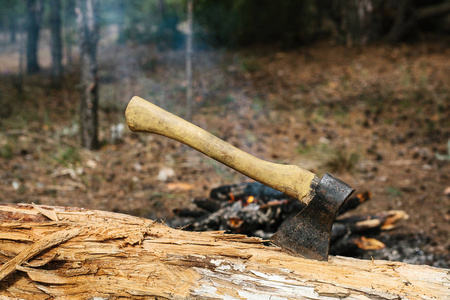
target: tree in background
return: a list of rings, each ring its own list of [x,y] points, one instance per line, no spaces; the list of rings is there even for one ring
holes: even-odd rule
[[[193,100],[192,79],[192,65],[193,43],[193,0],[187,0],[187,28],[186,51],[186,68],[187,86],[186,90],[187,112],[187,119],[190,120],[192,119],[192,104]]]
[[[127,0],[122,7],[122,12],[123,16],[119,16],[119,22],[121,30],[119,39],[120,43],[126,40],[142,43],[155,43],[160,50],[169,49],[179,49],[184,47],[184,35],[176,29],[181,20],[185,20],[186,10],[184,5],[185,1],[171,1],[157,0],[151,1]]]
[[[236,47],[259,44],[277,43],[285,47],[295,46],[308,44],[317,39],[331,38],[342,44],[359,46],[369,44],[376,41],[385,40],[394,43],[418,38],[419,29],[425,28],[430,31],[439,32],[449,31],[449,26],[445,24],[444,17],[450,13],[450,0],[435,0],[431,1],[419,0],[306,0],[302,1],[288,0],[271,1],[253,0],[196,0],[195,12],[197,24],[196,40],[200,39],[204,44],[216,46],[232,46]]]
[[[198,26],[196,36],[206,44],[217,46],[242,46],[278,42],[283,46],[288,47],[306,43],[315,38],[318,30],[316,0],[299,1],[287,0],[271,1],[249,0],[218,0],[214,1],[198,0],[195,6],[196,21]]]
[[[27,73],[30,74],[38,72],[40,69],[38,62],[38,45],[40,28],[41,22],[42,8],[42,4],[40,0],[27,0],[27,19],[26,23],[27,35],[27,44],[26,48],[27,66]]]
[[[50,18],[51,40],[51,50],[52,62],[51,73],[54,80],[58,83],[60,82],[63,70],[62,63],[62,48],[61,25],[61,0],[50,0]]]
[[[422,24],[425,27],[437,28],[437,29],[445,27],[445,16],[450,14],[450,0],[442,1],[430,1],[431,3],[424,2],[426,4],[418,7],[414,6],[414,1],[410,0],[392,1],[391,5],[395,3],[396,12],[393,25],[390,29],[387,37],[389,42],[394,43],[400,41],[406,37],[410,36],[412,31],[417,37],[418,29]],[[449,21],[447,19],[447,30]]]
[[[125,26],[125,19],[126,1],[124,0],[119,0],[118,4],[118,11],[117,22],[119,33],[117,42],[120,44],[124,44],[125,40],[124,30]]]
[[[23,10],[23,3],[16,1],[3,1],[0,5],[0,16],[2,19],[1,26],[9,29],[10,37],[10,43],[12,44],[16,43],[17,39],[17,35],[19,24],[19,18],[20,14]]]
[[[74,30],[76,22],[75,8],[76,6],[75,0],[64,0],[63,3],[63,19],[64,27],[63,25],[64,35],[64,47],[66,51],[65,56],[66,54],[66,62],[65,69],[70,70],[73,64],[72,53],[72,47],[75,43],[76,30]]]
[[[98,138],[98,88],[97,65],[97,46],[99,38],[99,0],[77,0],[76,5],[77,20],[79,36],[81,67],[81,88],[80,111],[80,121],[81,139],[82,145],[88,149],[95,149],[99,147]]]

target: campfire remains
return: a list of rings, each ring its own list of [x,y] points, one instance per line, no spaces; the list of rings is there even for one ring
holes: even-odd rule
[[[196,231],[211,231],[222,230],[234,234],[244,234],[268,240],[278,229],[281,224],[287,221],[301,211],[306,205],[278,191],[256,182],[238,184],[222,186],[211,190],[209,198],[197,198],[192,201],[198,206],[198,210],[175,209],[174,213],[179,217],[170,222],[170,226],[181,227],[187,230]],[[403,211],[388,211],[362,216],[346,216],[348,212],[371,199],[371,194],[368,190],[357,194],[349,199],[341,208],[332,229],[330,253],[336,255],[352,256],[359,250],[375,250],[384,248],[385,244],[375,238],[380,232],[394,229],[400,221],[408,219],[408,215]]]

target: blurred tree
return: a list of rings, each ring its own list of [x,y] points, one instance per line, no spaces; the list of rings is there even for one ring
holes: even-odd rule
[[[17,15],[10,15],[9,20],[10,37],[10,41],[13,45],[16,42],[17,38]]]
[[[64,14],[63,12],[64,34],[64,47],[66,50],[66,69],[70,69],[73,65],[72,54],[72,47],[75,43],[76,30],[74,30],[76,21],[75,8],[76,7],[75,0],[64,0],[63,3],[63,8]]]
[[[334,24],[335,38],[340,42],[345,43],[349,46],[356,45],[365,45],[378,40],[386,40],[392,43],[396,43],[408,39],[414,39],[418,37],[418,33],[420,29],[419,23],[421,20],[434,18],[443,16],[450,12],[450,1],[435,0],[431,1],[413,0],[324,0],[324,2],[328,2],[329,14]]]
[[[181,20],[185,19],[186,12],[185,10],[184,1],[176,0],[154,0],[150,1],[128,0],[125,4],[124,25],[121,33],[125,40],[129,40],[141,43],[155,43],[159,49],[167,49],[182,48],[184,44],[184,35],[176,29]]]
[[[62,48],[61,25],[61,0],[50,0],[50,18],[51,40],[51,50],[52,60],[51,73],[53,78],[55,82],[60,83],[61,78],[63,70],[62,63]]]
[[[158,14],[162,20],[163,17],[164,19],[165,13],[165,1],[163,0],[158,0]]]
[[[8,24],[7,25],[9,30],[10,36],[10,41],[12,44],[16,43],[17,39],[17,33],[19,29],[19,17],[21,13],[23,10],[23,3],[16,1],[4,1],[4,2],[0,4],[0,8],[2,17],[2,19],[5,18]],[[2,24],[5,25],[7,24]]]
[[[193,43],[193,31],[192,27],[193,23],[193,0],[187,0],[187,28],[186,51],[186,68],[187,86],[186,91],[187,113],[187,119],[192,121],[192,105],[193,101],[192,78],[192,65]]]
[[[81,86],[82,92],[80,102],[80,119],[81,139],[82,145],[88,149],[97,149],[99,145],[98,140],[98,88],[97,65],[97,46],[99,38],[99,0],[77,0],[76,5],[77,21],[79,33],[81,68]]]
[[[118,22],[117,20],[118,26],[118,32],[119,30],[118,38],[118,42],[119,44],[123,44],[124,43],[126,39],[124,34],[125,26],[125,17],[126,5],[126,1],[124,0],[119,0],[118,7]]]
[[[41,0],[27,0],[27,22],[26,26],[27,32],[27,45],[26,49],[27,65],[27,73],[31,74],[39,71],[40,69],[38,62],[38,45],[40,28],[41,22],[42,8],[42,4]]]
[[[223,45],[228,46],[240,46],[254,44],[273,42],[279,42],[284,46],[288,47],[297,45],[308,42],[315,38],[319,29],[318,22],[318,12],[315,0],[298,1],[288,0],[271,1],[265,0],[219,0],[215,1],[201,0],[197,0],[195,8],[195,15],[199,26],[197,29],[201,39],[206,43],[219,46]]]
[[[410,37],[417,38],[418,29],[424,28],[422,20],[430,20],[442,17],[450,12],[450,0],[339,0],[307,0],[303,1],[289,0],[272,1],[268,0],[196,0],[195,12],[197,24],[196,39],[208,45],[219,46],[242,46],[266,43],[278,43],[286,47],[306,44],[318,38],[332,38],[349,46],[356,45],[365,45],[372,42],[386,39],[392,42],[398,42]],[[439,27],[443,27],[444,22],[434,22],[433,31],[439,31]]]
[[[411,32],[417,34],[419,28],[422,22],[431,20],[433,21],[422,27],[426,28],[428,27],[437,32],[442,31],[440,27],[444,25],[438,21],[442,17],[448,15],[450,12],[450,0],[442,1],[422,1],[402,0],[397,2],[397,8],[394,20],[393,25],[390,29],[387,37],[389,42],[394,43],[401,41],[406,37],[411,36]],[[433,22],[437,22],[432,25]]]

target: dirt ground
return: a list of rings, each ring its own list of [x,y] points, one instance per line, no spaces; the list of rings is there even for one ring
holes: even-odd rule
[[[193,122],[232,144],[258,157],[274,162],[300,165],[320,175],[326,172],[334,173],[359,191],[370,190],[372,199],[351,214],[367,214],[388,210],[405,210],[410,217],[395,233],[427,237],[427,251],[442,255],[450,255],[450,160],[447,142],[450,138],[450,49],[447,42],[392,46],[383,45],[352,49],[323,42],[314,46],[285,51],[258,48],[239,51],[198,51],[194,59],[194,84],[195,106]],[[18,202],[81,207],[120,212],[156,219],[171,220],[173,208],[193,208],[190,198],[208,195],[210,189],[221,185],[243,182],[249,179],[179,143],[163,137],[147,134],[133,134],[126,127],[123,112],[132,96],[139,95],[182,117],[185,113],[184,53],[180,51],[159,51],[152,46],[134,45],[119,46],[103,41],[99,51],[100,105],[100,136],[103,147],[97,151],[89,151],[78,146],[77,129],[78,70],[76,65],[70,67],[60,89],[52,83],[45,62],[41,74],[22,77],[18,75],[17,48],[2,41],[0,47],[1,92],[0,97],[0,202]],[[114,137],[112,126],[125,125],[123,132]],[[42,46],[42,61],[49,62],[47,49]]]

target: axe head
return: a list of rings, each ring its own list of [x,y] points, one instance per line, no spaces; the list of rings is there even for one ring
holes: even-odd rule
[[[346,200],[354,191],[349,185],[327,173],[322,178],[319,183],[312,183],[316,186],[312,188],[312,199],[306,207],[293,218],[281,225],[279,229],[271,238],[272,242],[291,254],[297,256],[324,261],[328,260],[331,232],[333,222],[340,208]]]

